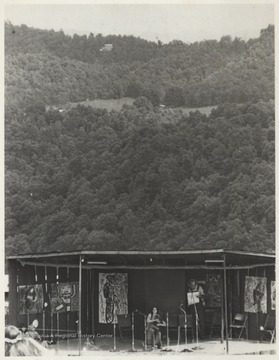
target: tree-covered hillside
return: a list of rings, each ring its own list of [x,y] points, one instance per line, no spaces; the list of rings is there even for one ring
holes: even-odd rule
[[[119,112],[92,109],[80,106],[68,112],[51,111],[45,112],[44,104],[34,104],[23,111],[19,108],[6,108],[6,254],[63,250],[119,250],[132,249],[173,250],[217,248],[274,251],[275,214],[274,199],[274,104],[272,100],[255,104],[225,104],[220,106],[207,117],[196,111],[185,117],[178,111],[157,109],[145,98],[138,98],[132,106],[126,106]]]
[[[272,25],[261,31],[258,38],[245,41],[225,35],[219,41],[208,40],[187,45],[177,40],[167,44],[149,42],[132,36],[67,36],[62,32],[41,30],[5,23],[5,228],[7,254],[64,250],[173,250],[219,248],[264,251],[273,251],[275,246],[275,210],[274,165],[275,149],[274,108],[274,29]],[[124,97],[135,98],[134,105],[125,105],[119,112],[80,106],[63,112],[52,110],[46,111],[46,106],[96,99],[114,99]],[[196,106],[220,105],[207,116],[197,111],[187,115],[173,107]],[[106,43],[114,45],[111,51],[100,51]],[[157,106],[165,103],[166,109]]]
[[[223,36],[220,41],[210,40],[188,44],[178,41],[173,41],[168,44],[150,42],[131,36],[106,36],[90,34],[89,36],[66,36],[62,31],[58,32],[35,29],[24,26],[14,26],[10,23],[5,23],[5,99],[7,107],[22,108],[41,101],[49,105],[81,101],[88,99],[103,99],[146,96],[153,105],[165,104],[169,106],[204,106],[221,104],[225,102],[236,102],[240,103],[253,102],[260,100],[267,101],[274,98],[274,28],[271,24],[267,29],[262,30],[257,39],[251,39],[246,42],[238,38],[233,39],[229,36]],[[111,51],[100,51],[106,43],[114,45]]]

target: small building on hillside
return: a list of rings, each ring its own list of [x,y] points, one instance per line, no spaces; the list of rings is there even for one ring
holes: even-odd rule
[[[148,314],[155,304],[163,313],[179,313],[182,302],[187,312],[187,282],[193,277],[203,286],[206,296],[206,326],[210,328],[214,313],[219,312],[222,316],[220,335],[228,341],[229,327],[236,313],[244,313],[248,314],[247,335],[250,340],[257,340],[259,336],[259,327],[264,324],[267,314],[275,315],[275,255],[271,254],[217,249],[207,250],[175,251],[82,251],[16,255],[8,257],[9,285],[9,322],[14,325],[24,324],[28,326],[34,319],[38,319],[45,336],[55,333],[76,333],[80,337],[86,334],[94,338],[94,334],[113,334],[116,315],[134,313],[135,329],[135,337],[141,339],[144,333],[144,323],[141,314]],[[260,300],[255,298],[255,290],[260,290],[261,296]]]
[[[113,44],[106,44],[100,49],[101,53],[103,51],[107,52],[112,50],[113,48]]]

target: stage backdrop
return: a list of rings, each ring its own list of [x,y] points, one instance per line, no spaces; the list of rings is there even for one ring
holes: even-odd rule
[[[37,284],[35,285],[23,285],[18,287],[19,293],[19,313],[22,314],[33,314],[42,312],[43,308],[43,290],[42,285]]]
[[[205,289],[206,299],[206,303],[207,307],[221,307],[222,291],[222,280],[220,275],[216,274],[207,274],[206,277]]]
[[[78,282],[70,282],[68,283],[51,284],[51,296],[50,294],[51,308],[52,312],[58,312],[79,311],[79,286]]]
[[[275,281],[271,281],[271,310],[275,310],[276,306],[276,283]]]
[[[246,276],[245,281],[245,291],[244,295],[245,297],[245,302],[244,311],[254,313],[267,313],[267,279],[263,277],[252,277]]]
[[[128,273],[99,273],[99,323],[110,323],[117,322],[116,314],[128,314]]]

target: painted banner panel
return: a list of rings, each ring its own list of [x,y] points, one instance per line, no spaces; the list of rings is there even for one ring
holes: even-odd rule
[[[19,313],[22,314],[28,314],[26,313],[32,314],[39,313],[43,311],[43,288],[41,284],[37,284],[35,285],[23,285],[18,287],[19,295]]]
[[[70,282],[68,283],[51,284],[51,292],[50,296],[51,306],[52,312],[71,312],[79,310],[79,282]]]
[[[276,283],[275,281],[271,281],[271,310],[275,310],[276,308]]]
[[[244,310],[245,312],[256,313],[267,313],[267,279],[264,277],[252,277],[246,276],[245,281],[244,304],[245,302]]]
[[[206,277],[205,289],[206,299],[206,303],[207,307],[221,307],[222,295],[222,279],[220,275],[216,274],[207,274]]]
[[[99,323],[110,323],[117,322],[117,314],[128,314],[128,273],[99,273]]]

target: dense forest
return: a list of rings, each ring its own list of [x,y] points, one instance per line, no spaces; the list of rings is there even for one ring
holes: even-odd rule
[[[173,41],[167,44],[149,42],[132,36],[106,36],[90,34],[89,36],[66,36],[62,31],[58,32],[29,28],[24,25],[15,27],[10,23],[5,23],[5,67],[6,105],[23,107],[41,101],[48,105],[61,104],[99,98],[108,99],[113,98],[145,96],[153,105],[164,104],[168,106],[200,106],[217,105],[226,102],[255,102],[259,100],[267,101],[274,98],[274,29],[272,25],[262,30],[259,37],[246,42],[238,38],[233,39],[229,36],[224,36],[219,40],[209,40],[187,44],[180,41]],[[107,42],[114,46],[111,51],[100,51]]]
[[[71,250],[177,250],[218,248],[263,251],[275,251],[275,173],[274,54],[274,27],[270,26],[262,31],[259,37],[246,42],[225,36],[219,41],[211,40],[190,44],[174,41],[168,44],[154,43],[132,37],[92,35],[68,37],[62,32],[46,31],[5,23],[5,76],[5,136],[5,216],[6,254]],[[127,95],[136,98],[132,106],[124,105],[120,112],[92,108],[80,105],[68,111],[46,110],[46,106],[91,98],[115,98]],[[186,115],[174,106],[202,106],[211,104],[220,105],[207,116],[196,111]],[[99,52],[105,43],[113,43],[111,52]],[[158,104],[164,104],[168,107],[163,109]]]

